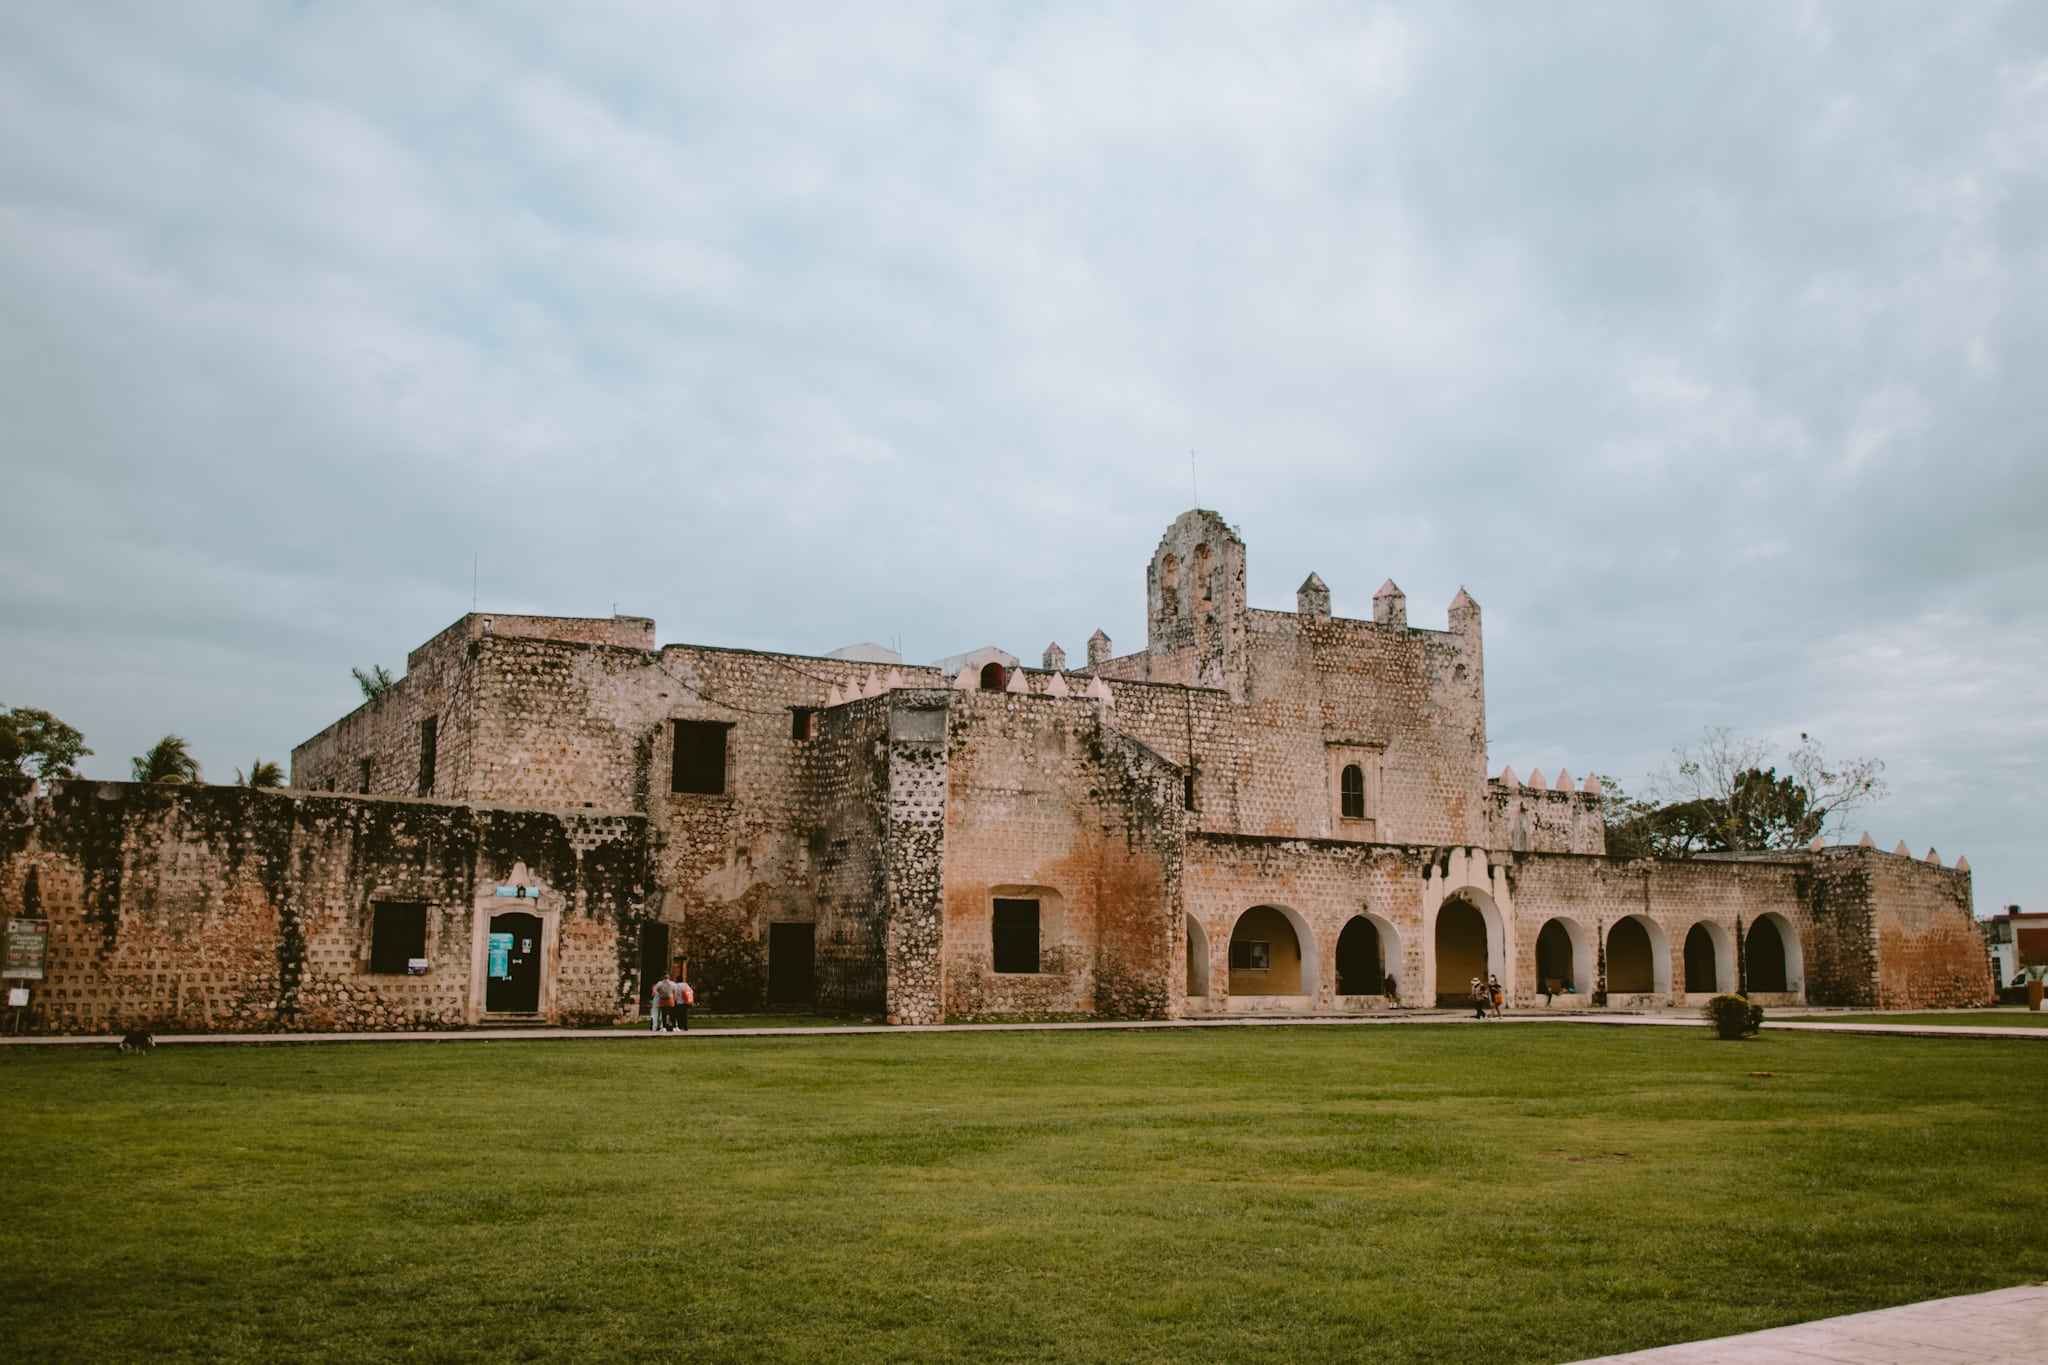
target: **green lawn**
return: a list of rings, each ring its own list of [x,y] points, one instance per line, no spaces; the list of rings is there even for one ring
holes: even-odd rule
[[[13,1360],[594,1360],[1557,1361],[2048,1278],[2048,1239],[2011,1177],[2048,1164],[2039,1104],[2048,1051],[2029,1043],[1781,1033],[1734,1045],[1694,1029],[1396,1027],[165,1049],[124,1059],[109,1049],[0,1050],[8,1166],[0,1234],[0,1340]]]
[[[1964,1027],[2027,1028],[2048,1027],[2048,1013],[2028,1011],[2022,1007],[2017,1009],[2010,1008],[1916,1012],[1801,1015],[1787,1011],[1772,1013],[1771,1018],[1795,1021],[1842,1023],[1901,1024]]]

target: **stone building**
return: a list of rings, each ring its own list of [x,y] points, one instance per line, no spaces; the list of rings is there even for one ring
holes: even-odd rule
[[[1892,1006],[1977,1003],[1988,991],[1967,869],[1856,846],[1727,859],[1608,859],[1597,788],[1562,773],[1488,776],[1481,608],[1461,590],[1441,630],[1409,624],[1405,596],[1387,581],[1366,620],[1334,617],[1329,589],[1311,574],[1290,614],[1247,606],[1245,544],[1213,511],[1189,511],[1170,526],[1148,563],[1146,648],[1120,657],[1098,630],[1077,669],[1052,645],[1036,670],[991,647],[922,668],[871,645],[815,657],[656,642],[654,622],[468,614],[411,653],[403,680],[295,749],[288,793],[153,792],[120,784],[68,783],[16,813],[0,845],[0,890],[10,914],[31,888],[52,919],[54,969],[39,995],[41,1018],[66,1027],[109,1027],[123,1013],[218,1027],[360,1027],[633,1017],[661,963],[678,954],[711,1004],[806,1003],[914,1022],[1023,1012],[1144,1016],[1355,1012],[1463,1001],[1470,977],[1498,973],[1516,1006],[1680,1004],[1743,984],[1762,1002]]]

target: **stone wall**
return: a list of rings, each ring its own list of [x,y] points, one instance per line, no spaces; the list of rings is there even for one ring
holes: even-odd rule
[[[1983,929],[1972,914],[1970,873],[1871,848],[1842,846],[1814,853],[1816,949],[1807,988],[1811,1003],[1891,1009],[1958,1007],[1990,1003],[1992,996],[1983,967],[1987,952]]]
[[[505,904],[494,892],[515,879],[530,892],[517,903],[544,916],[551,927],[545,1018],[562,1022],[608,1022],[632,1014],[637,988],[637,924],[654,913],[660,897],[647,878],[645,822],[635,814],[522,810],[293,792],[75,781],[56,784],[48,796],[0,810],[0,916],[21,913],[32,898],[51,922],[50,976],[32,988],[33,1028],[104,1033],[140,1026],[166,1030],[375,1029],[459,1026],[482,1016],[480,921]],[[371,973],[372,916],[378,903],[413,902],[426,906],[426,971],[418,975]]]

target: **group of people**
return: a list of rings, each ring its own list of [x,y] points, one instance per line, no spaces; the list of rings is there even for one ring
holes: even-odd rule
[[[653,1033],[688,1031],[690,1007],[695,1003],[694,991],[686,979],[683,960],[677,958],[672,964],[669,972],[654,984],[650,1020]]]
[[[1470,982],[1470,990],[1476,1013],[1475,1018],[1483,1020],[1488,1017],[1501,1017],[1504,1000],[1504,990],[1497,976],[1491,974],[1483,980],[1475,975]]]

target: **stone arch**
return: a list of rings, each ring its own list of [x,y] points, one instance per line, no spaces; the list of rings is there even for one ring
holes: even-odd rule
[[[1298,912],[1287,906],[1260,904],[1243,911],[1233,926],[1230,946],[1229,989],[1231,995],[1315,995],[1317,979],[1316,943],[1312,930]],[[1265,967],[1255,967],[1257,944],[1265,944]]]
[[[1000,661],[991,661],[983,666],[980,672],[979,686],[981,690],[999,692],[1004,690],[1007,680],[1007,671]]]
[[[1656,921],[1643,914],[1633,914],[1616,921],[1607,931],[1607,989],[1610,995],[1670,994],[1671,956],[1667,935]]]
[[[1197,917],[1189,914],[1186,918],[1186,976],[1185,995],[1192,997],[1207,997],[1210,993],[1210,946],[1207,932]]]
[[[1505,950],[1505,925],[1500,911],[1488,892],[1470,885],[1448,893],[1436,912],[1428,935],[1438,1005],[1462,1006],[1468,1003],[1470,977],[1496,974],[1512,990]]]
[[[1537,937],[1535,948],[1535,974],[1538,993],[1560,991],[1568,982],[1579,995],[1590,992],[1594,976],[1594,958],[1591,937],[1580,923],[1570,917],[1556,916],[1545,921]]]
[[[1734,992],[1737,983],[1733,940],[1726,927],[1714,921],[1698,921],[1689,928],[1683,950],[1684,977],[1683,990],[1687,993],[1709,993]]]
[[[1339,995],[1386,995],[1385,979],[1390,974],[1396,974],[1402,959],[1402,946],[1398,931],[1384,917],[1361,911],[1348,920],[1338,938],[1333,957],[1335,973],[1334,990]]]
[[[1773,911],[1757,917],[1748,928],[1745,947],[1747,985],[1752,993],[1774,993],[1799,994],[1803,992],[1803,957],[1797,933],[1787,919]]]

